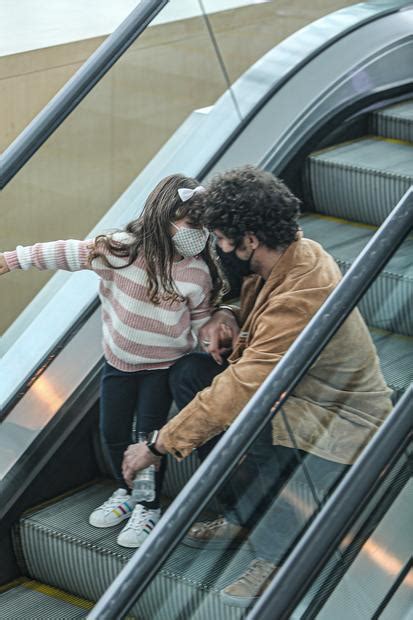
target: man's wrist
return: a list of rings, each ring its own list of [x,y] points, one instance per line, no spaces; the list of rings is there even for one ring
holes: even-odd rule
[[[166,454],[166,450],[162,450],[162,443],[159,439],[159,435],[160,431],[156,430],[151,432],[148,436],[146,443],[148,450],[155,456],[160,458]]]
[[[237,310],[236,308],[229,305],[221,305],[212,310],[212,315],[220,311],[225,311],[230,313],[233,318],[237,321]]]
[[[166,455],[167,453],[167,451],[161,439],[160,440],[158,436],[155,446],[158,452],[162,454],[162,456]]]

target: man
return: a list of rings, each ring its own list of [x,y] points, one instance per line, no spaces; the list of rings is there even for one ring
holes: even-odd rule
[[[340,280],[340,271],[332,258],[316,243],[303,237],[299,227],[299,201],[279,179],[252,166],[243,166],[215,178],[202,196],[205,223],[215,234],[218,246],[248,267],[252,275],[244,279],[239,309],[224,307],[217,311],[200,333],[210,355],[196,352],[180,360],[171,370],[171,385],[180,413],[161,429],[154,444],[129,446],[124,459],[124,479],[131,482],[136,471],[158,461],[151,450],[183,459],[196,448],[203,459],[257,390]],[[357,309],[349,317],[287,400],[282,410],[263,431],[221,493],[226,517],[215,522],[194,524],[185,541],[195,547],[239,544],[247,535],[257,556],[244,575],[221,591],[225,601],[246,606],[263,591],[289,547],[304,525],[309,495],[317,503],[321,502],[391,410],[390,391],[383,380],[375,347]],[[293,471],[297,496],[284,484]],[[234,348],[227,361],[222,353],[230,340]],[[297,459],[306,465],[297,469]]]

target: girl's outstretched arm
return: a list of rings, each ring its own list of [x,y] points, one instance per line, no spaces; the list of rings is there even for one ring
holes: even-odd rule
[[[89,256],[94,244],[94,240],[90,239],[82,241],[70,239],[52,242],[40,243],[30,246],[18,246],[16,250],[0,254],[0,275],[9,271],[20,269],[25,270],[32,268],[36,268],[40,270],[56,270],[60,269],[70,271],[76,271],[84,269],[91,269],[89,262]]]

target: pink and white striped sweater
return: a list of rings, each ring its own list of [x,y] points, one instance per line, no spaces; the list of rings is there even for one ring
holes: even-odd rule
[[[26,247],[18,246],[15,251],[5,252],[4,257],[10,270],[31,268],[74,271],[91,268],[101,279],[99,292],[102,305],[103,343],[104,354],[109,364],[122,371],[136,371],[169,367],[175,360],[193,350],[196,345],[196,332],[210,318],[210,305],[209,300],[212,283],[208,267],[201,257],[185,258],[173,264],[172,275],[178,291],[184,297],[184,301],[167,302],[162,300],[158,306],[149,301],[144,258],[139,257],[130,265],[122,269],[113,269],[104,264],[101,258],[94,259],[91,266],[87,262],[93,239],[83,241],[71,240],[41,243]],[[127,263],[127,259],[108,255],[110,264],[117,266]],[[112,238],[126,240],[125,233],[115,233]]]

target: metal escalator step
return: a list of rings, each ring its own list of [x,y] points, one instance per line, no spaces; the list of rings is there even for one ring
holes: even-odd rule
[[[88,517],[91,511],[109,497],[114,485],[102,482],[65,497],[56,502],[32,511],[23,516],[13,534],[17,555],[25,573],[35,579],[46,582],[86,599],[96,601],[106,589],[133,554],[134,550],[120,547],[115,541],[122,525],[104,529],[94,528],[88,524]],[[194,617],[198,620],[208,620],[215,617],[224,620],[234,620],[244,617],[240,610],[223,604],[220,599],[219,590],[239,576],[253,559],[253,553],[247,545],[236,551],[197,550],[181,544],[174,552],[131,611],[130,616],[145,620],[165,620]]]
[[[186,484],[199,465],[199,459],[195,451],[194,453],[187,458],[179,462],[172,457],[167,457],[168,462],[163,487],[163,493],[168,497],[174,498]]]
[[[368,325],[378,328],[408,336],[413,336],[413,315],[412,311],[413,287],[413,238],[409,237],[400,247],[360,301],[358,306]],[[343,220],[312,214],[304,216],[301,221],[305,236],[318,242],[335,258],[344,274],[347,270],[375,232],[370,226],[359,225]]]
[[[413,338],[408,336],[404,336],[386,331],[370,328],[371,334],[379,355],[380,359],[381,368],[387,384],[394,391],[393,398],[394,402],[398,400],[413,380]]]
[[[162,492],[164,496],[171,498],[175,498],[189,480],[199,466],[200,462],[196,450],[190,455],[181,461],[178,461],[170,455],[167,455],[167,465]],[[217,500],[214,498],[208,503],[207,510],[212,512],[219,513],[221,509]],[[177,409],[174,403],[168,416],[171,418],[177,413]]]
[[[73,620],[87,617],[88,612],[93,606],[92,602],[76,597],[58,589],[36,581],[27,579],[22,579],[2,587],[0,594],[0,618],[10,620],[32,620],[36,619],[59,620]]]
[[[409,100],[383,109],[375,112],[369,115],[369,131],[374,134],[384,137],[413,142],[413,100]]]
[[[372,225],[380,225],[398,202],[402,196],[413,183],[413,144],[375,137],[369,137],[327,148],[313,153],[307,158],[305,174],[316,212]]]
[[[174,498],[186,484],[196,470],[200,463],[197,453],[194,451],[190,456],[180,461],[168,455],[167,458],[167,465],[163,487],[163,494],[170,498]],[[174,404],[169,417],[173,417],[178,412]]]

